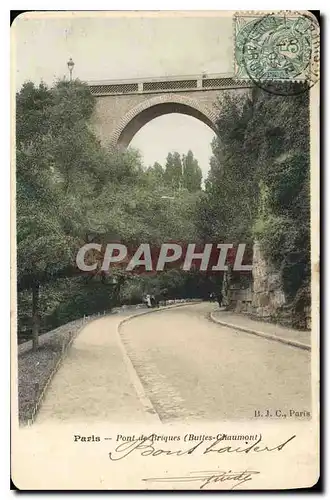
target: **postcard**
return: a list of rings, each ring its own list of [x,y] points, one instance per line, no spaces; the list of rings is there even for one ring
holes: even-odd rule
[[[13,485],[20,490],[218,490],[287,490],[313,487],[319,480],[319,209],[320,27],[316,14],[307,11],[37,11],[19,14],[11,23],[12,73],[12,179],[11,468]]]

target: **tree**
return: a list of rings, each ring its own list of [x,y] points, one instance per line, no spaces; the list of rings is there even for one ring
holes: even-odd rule
[[[255,180],[256,170],[256,152],[245,144],[245,131],[250,118],[251,108],[253,104],[250,96],[234,96],[230,94],[224,94],[219,105],[219,112],[217,124],[218,136],[212,142],[213,155],[210,161],[210,169],[205,184],[205,195],[202,200],[201,211],[201,229],[204,235],[211,234],[218,240],[232,243],[247,242],[252,241],[252,227],[257,207],[257,184]]]
[[[199,166],[197,159],[195,159],[191,150],[189,150],[187,155],[183,155],[182,159],[183,171],[183,176],[182,183],[184,188],[188,189],[189,192],[193,192],[201,190],[202,172]]]
[[[281,273],[285,293],[291,304],[295,315],[299,315],[309,302],[310,264],[309,151],[309,136],[308,93],[292,96],[279,96],[254,88],[251,92],[235,97],[229,93],[224,95],[219,105],[219,114],[217,124],[218,136],[212,143],[213,155],[210,162],[210,171],[205,184],[205,194],[201,197],[200,212],[200,233],[204,238],[211,235],[220,240],[232,243],[260,241],[265,256]]]
[[[24,85],[17,95],[17,149],[16,160],[17,182],[17,241],[19,330],[23,333],[28,316],[32,332],[34,350],[38,347],[39,332],[76,318],[80,315],[110,308],[121,300],[121,289],[127,285],[136,296],[139,286],[130,285],[131,276],[115,269],[115,279],[98,267],[94,273],[87,275],[80,272],[75,263],[78,249],[86,243],[95,242],[104,246],[110,242],[118,241],[134,247],[146,242],[156,246],[168,241],[189,242],[198,240],[197,228],[198,204],[202,192],[197,189],[197,181],[191,189],[183,188],[182,165],[179,152],[168,154],[165,170],[157,161],[150,169],[144,169],[140,153],[130,148],[125,151],[109,151],[102,146],[91,130],[89,122],[95,103],[87,85],[78,81],[60,81],[50,88],[42,84],[36,86],[30,82]],[[188,277],[171,273],[160,285],[160,289],[165,286],[172,295],[188,293],[183,284],[189,282]],[[197,172],[199,167],[193,157],[188,168]],[[157,278],[152,278],[154,288],[158,290]]]
[[[91,230],[94,219],[90,212],[94,194],[99,191],[102,180],[106,178],[110,155],[100,147],[99,143],[91,131],[88,124],[95,102],[87,86],[79,81],[69,82],[61,81],[49,90],[43,83],[37,87],[31,82],[24,85],[18,94],[16,102],[17,130],[16,140],[17,144],[16,163],[17,187],[17,240],[18,290],[30,289],[32,293],[32,329],[34,350],[38,347],[40,289],[50,281],[74,271],[75,267],[75,255]]]
[[[164,178],[167,185],[173,189],[180,189],[182,186],[182,166],[180,154],[177,152],[169,153],[166,160]]]
[[[32,318],[33,348],[37,349],[38,343],[39,315],[39,295],[40,285],[45,279],[46,275],[50,276],[68,263],[72,257],[72,252],[74,244],[74,237],[65,227],[71,219],[66,219],[65,207],[72,204],[69,200],[65,200],[59,188],[54,158],[52,152],[49,148],[50,138],[55,135],[52,112],[56,101],[54,93],[43,84],[36,87],[31,83],[26,83],[17,97],[16,116],[17,116],[16,139],[17,146],[16,159],[17,203],[17,240],[18,284],[19,288],[23,283],[32,290]]]
[[[163,185],[164,183],[164,170],[161,164],[157,162],[154,163],[154,164],[147,169],[147,175],[148,179],[152,185]]]

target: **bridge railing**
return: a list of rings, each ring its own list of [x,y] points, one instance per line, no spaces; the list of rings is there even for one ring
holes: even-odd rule
[[[235,80],[232,75],[217,74],[217,75],[188,76],[160,78],[155,78],[128,80],[118,80],[99,82],[89,82],[89,86],[92,94],[97,96],[106,95],[144,94],[149,93],[176,92],[227,89],[244,88],[252,87],[250,83]]]

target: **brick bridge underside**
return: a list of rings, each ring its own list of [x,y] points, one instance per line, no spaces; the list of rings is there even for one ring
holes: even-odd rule
[[[191,77],[190,79],[178,77],[174,77],[170,79],[159,79],[101,82],[89,84],[92,93],[96,98],[96,108],[90,124],[103,145],[113,147],[119,146],[123,148],[127,147],[135,135],[143,126],[156,117],[171,113],[179,113],[191,116],[199,120],[216,132],[216,126],[217,112],[216,105],[220,91],[243,92],[250,86],[248,84],[234,81],[232,77],[220,75],[211,77]]]

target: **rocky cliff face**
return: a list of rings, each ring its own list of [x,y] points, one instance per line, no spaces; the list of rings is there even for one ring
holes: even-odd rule
[[[231,284],[228,291],[227,304],[228,309],[232,310],[239,313],[245,313],[257,319],[281,324],[288,327],[294,327],[300,329],[311,329],[311,312],[310,307],[305,307],[303,311],[299,315],[293,311],[292,303],[289,303],[283,290],[283,286],[280,274],[264,257],[258,242],[255,242],[253,248],[253,264],[251,280],[251,284],[246,288],[242,289],[239,283]]]
[[[252,304],[251,302],[252,313],[258,317],[267,319],[271,319],[277,317],[279,310],[283,309],[286,302],[285,295],[283,291],[280,273],[276,271],[271,264],[266,261],[262,254],[259,243],[255,242],[253,250],[253,270],[252,268],[253,283]]]

